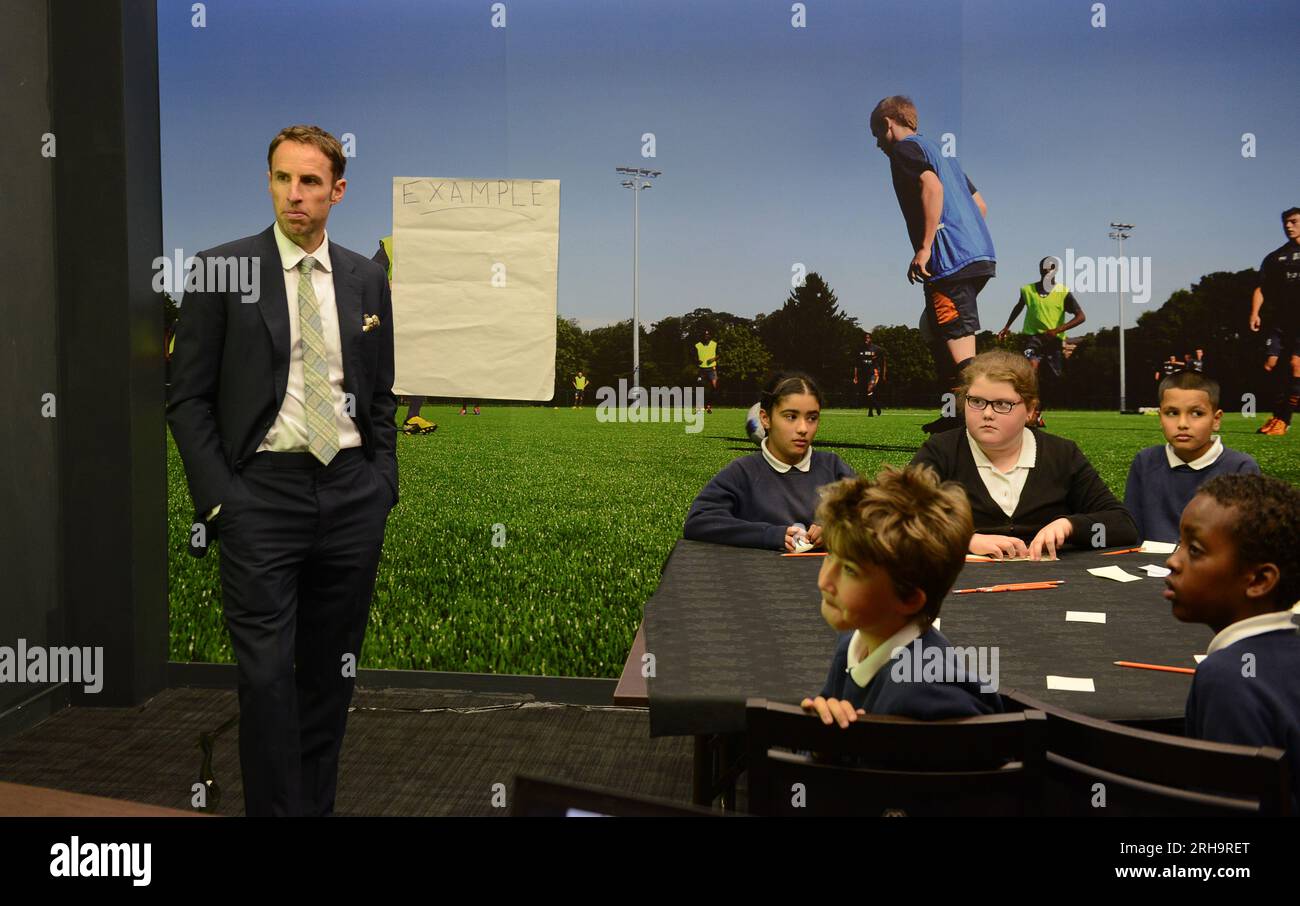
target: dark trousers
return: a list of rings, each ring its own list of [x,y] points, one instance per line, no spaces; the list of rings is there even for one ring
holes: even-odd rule
[[[254,456],[236,479],[232,499],[223,502],[218,515],[224,612],[238,666],[240,713],[239,748],[247,815],[251,816],[328,815],[334,809],[339,757],[391,501],[388,484],[358,447],[341,450],[326,468],[307,453],[264,453]]]

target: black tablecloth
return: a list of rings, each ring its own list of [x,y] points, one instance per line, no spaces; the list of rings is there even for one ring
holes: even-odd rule
[[[1182,716],[1191,675],[1115,667],[1116,659],[1192,668],[1213,635],[1207,627],[1179,623],[1162,597],[1163,579],[1146,578],[1139,565],[1163,565],[1164,555],[1066,551],[1059,562],[968,563],[954,587],[961,588],[1046,579],[1065,579],[1064,585],[1052,590],[949,596],[942,605],[939,628],[955,646],[999,646],[1000,691],[1018,689],[1038,699],[1093,717],[1114,720],[1155,720]],[[654,655],[654,675],[647,678],[652,736],[743,731],[745,698],[760,697],[793,703],[822,689],[837,637],[821,618],[816,580],[822,557],[784,558],[779,553],[680,540],[669,557],[658,590],[647,603],[645,617],[647,652]],[[1096,692],[1047,690],[1047,675],[1093,678]],[[1121,583],[1088,575],[1087,568],[1113,565],[1143,577],[1141,581]],[[1066,622],[1066,610],[1106,613],[1107,623]]]

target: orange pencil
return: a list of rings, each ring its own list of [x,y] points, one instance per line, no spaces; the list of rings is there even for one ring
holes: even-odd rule
[[[821,552],[789,552],[781,554],[782,557],[816,557],[827,556],[827,552],[823,551]]]
[[[1120,661],[1115,661],[1113,665],[1124,667],[1145,669],[1157,671],[1170,672],[1186,674],[1193,674],[1197,671],[1193,668],[1149,664],[1136,662]]]
[[[1116,555],[1137,552],[1142,552],[1143,548],[1141,547],[1137,547],[1133,548],[1104,552],[1100,555]]]
[[[975,588],[961,589],[954,592],[956,594],[987,592],[1006,592],[1028,590],[1053,589],[1064,583],[1063,579],[1037,582],[1013,583]]]

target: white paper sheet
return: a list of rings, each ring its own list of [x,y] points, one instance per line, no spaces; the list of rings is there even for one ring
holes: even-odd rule
[[[1133,575],[1129,573],[1117,566],[1108,566],[1087,569],[1090,574],[1099,577],[1122,582],[1139,581],[1142,577]]]
[[[1154,565],[1145,565],[1140,568],[1144,570],[1149,577],[1153,577],[1160,578],[1165,577],[1171,574],[1171,570],[1165,567]]]
[[[396,394],[548,401],[554,393],[559,231],[559,180],[471,179],[397,177],[393,179],[393,294],[395,362],[394,390]]]
[[[1141,548],[1142,552],[1153,554],[1171,554],[1176,550],[1177,546],[1175,543],[1152,541],[1144,541]]]
[[[1101,612],[1066,611],[1066,621],[1077,622],[1099,623],[1103,624],[1106,623],[1106,614]]]

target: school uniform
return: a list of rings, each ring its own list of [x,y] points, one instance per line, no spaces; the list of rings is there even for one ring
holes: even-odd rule
[[[964,671],[962,676],[947,672],[939,678],[927,673],[924,666],[927,662],[958,663],[949,640],[931,626],[923,634],[917,622],[911,621],[872,652],[867,652],[864,638],[857,632],[841,634],[821,696],[848,701],[868,713],[903,716],[923,720],[937,720],[1004,712],[1004,707],[996,689],[981,691],[981,680]],[[995,674],[987,685],[996,686]]]
[[[1217,634],[1208,647],[1207,656],[1196,669],[1185,710],[1185,732],[1188,737],[1232,744],[1275,747],[1286,750],[1293,780],[1293,808],[1300,812],[1300,789],[1295,785],[1300,775],[1300,660],[1300,634],[1296,633],[1300,612],[1299,603],[1293,609],[1255,616],[1236,622]]]
[[[1125,505],[1134,519],[1140,539],[1170,542],[1179,541],[1179,526],[1182,512],[1201,485],[1213,477],[1223,474],[1262,474],[1256,460],[1248,454],[1225,447],[1219,436],[1215,434],[1210,450],[1188,463],[1179,458],[1170,444],[1152,446],[1144,449],[1135,456],[1128,475],[1125,494]]]
[[[704,487],[692,504],[682,532],[686,539],[757,548],[784,550],[785,530],[795,522],[811,527],[819,500],[818,488],[847,477],[854,477],[854,471],[835,453],[814,452],[810,446],[801,461],[794,465],[785,464],[771,454],[764,438],[759,452],[734,459]]]
[[[1073,530],[1066,544],[1085,548],[1093,546],[1097,525],[1105,529],[1099,546],[1110,547],[1136,544],[1140,538],[1132,518],[1121,502],[1117,500],[1073,441],[1025,427],[1020,460],[1009,474],[995,469],[964,427],[932,435],[913,457],[912,463],[933,466],[943,480],[955,480],[965,488],[972,511],[975,533],[1013,536],[1028,542],[1047,524],[1062,516],[1070,521]]]

